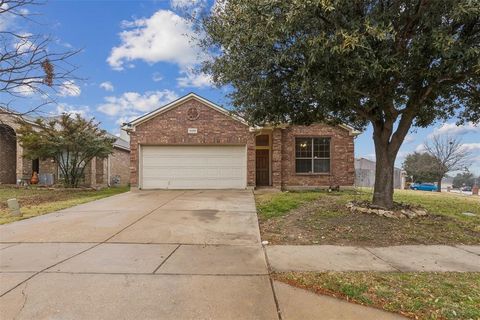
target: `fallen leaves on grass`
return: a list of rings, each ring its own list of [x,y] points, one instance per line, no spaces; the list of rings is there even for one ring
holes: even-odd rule
[[[432,205],[430,195],[417,195],[412,191],[398,194],[402,197],[402,202],[412,201],[426,208],[432,214],[414,219],[391,219],[375,215],[351,213],[346,206],[346,202],[369,198],[370,194],[362,191],[344,191],[332,193],[319,191],[315,192],[299,192],[279,193],[257,196],[257,207],[259,211],[259,221],[262,239],[274,244],[324,244],[347,245],[382,246],[410,244],[480,244],[480,239],[480,201],[478,207],[471,207],[478,202],[464,197],[454,197],[445,195],[445,199],[435,196],[436,201]],[[458,216],[467,206],[479,216],[471,217]],[[276,202],[280,199],[282,211],[276,212]],[[455,211],[450,210],[453,202],[455,206]],[[442,202],[447,209],[441,206]]]
[[[83,203],[99,199],[128,191],[129,187],[107,188],[99,190],[85,189],[58,189],[52,190],[45,188],[32,187],[26,188],[0,187],[0,224],[9,223],[14,221],[21,220],[66,208]],[[10,198],[16,198],[19,202],[23,216],[19,217],[11,216],[8,211],[6,201]]]
[[[284,282],[290,285],[309,290],[319,294],[325,294],[360,304],[379,308],[388,311],[399,313],[415,319],[480,319],[480,273],[392,273],[370,272],[327,272],[323,273],[305,272],[290,272],[273,274],[274,279]]]

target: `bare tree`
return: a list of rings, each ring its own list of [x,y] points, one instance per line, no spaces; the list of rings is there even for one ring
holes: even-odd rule
[[[468,167],[471,153],[463,149],[461,140],[448,136],[434,135],[431,140],[426,143],[425,148],[426,152],[432,156],[436,160],[432,164],[432,169],[434,170],[438,185],[438,192],[441,192],[441,183],[443,178],[448,172],[462,170]]]
[[[32,18],[31,8],[42,3],[37,0],[0,0],[0,110],[0,114],[13,112],[20,116],[37,111],[44,105],[55,102],[55,95],[61,87],[71,87],[74,80],[73,71],[78,69],[67,60],[80,51],[78,50],[66,50],[62,52],[55,52],[52,48],[54,42],[51,37],[40,34],[34,34],[14,27],[21,24],[15,22],[21,21],[23,26],[28,22],[35,22]],[[28,97],[36,93],[42,97],[44,101],[21,112],[15,112],[11,106],[18,98]]]

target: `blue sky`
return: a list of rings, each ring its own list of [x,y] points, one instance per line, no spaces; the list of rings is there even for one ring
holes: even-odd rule
[[[30,24],[12,22],[12,26],[23,32],[39,32],[52,35],[57,44],[57,49],[84,49],[71,60],[79,68],[75,75],[83,79],[67,84],[65,89],[56,94],[57,104],[45,107],[42,112],[50,114],[62,112],[78,112],[87,117],[94,117],[110,132],[118,134],[120,124],[190,92],[194,92],[229,109],[224,89],[215,88],[211,86],[208,76],[192,72],[201,58],[199,51],[185,35],[191,33],[191,26],[180,16],[184,10],[195,10],[190,4],[201,5],[203,0],[173,0],[171,1],[50,1],[31,10],[42,14],[35,19],[40,23]],[[444,133],[460,137],[464,144],[464,148],[473,154],[473,164],[470,170],[480,174],[480,128],[470,124],[460,127],[454,125],[455,120],[444,123],[438,123],[429,128],[412,130],[401,149],[396,164],[400,166],[405,155],[416,150],[420,150],[423,143],[434,133]],[[369,128],[357,138],[355,146],[357,157],[375,158],[371,129]],[[21,101],[16,101],[17,108],[23,109],[38,103],[38,97],[27,96]]]

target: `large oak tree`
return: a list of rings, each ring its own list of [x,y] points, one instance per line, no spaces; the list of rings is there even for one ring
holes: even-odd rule
[[[372,124],[377,164],[373,203],[386,208],[393,206],[393,167],[399,149],[412,126],[426,127],[437,121],[455,117],[460,121],[479,122],[480,116],[480,0],[218,0],[214,8],[201,19],[202,47],[214,55],[212,60],[205,63],[204,70],[210,72],[217,85],[232,85],[230,97],[233,104],[251,124],[284,123],[308,124],[319,121],[347,123],[360,130]]]

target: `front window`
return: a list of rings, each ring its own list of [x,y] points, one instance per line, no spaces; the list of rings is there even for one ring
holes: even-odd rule
[[[296,169],[296,173],[326,173],[330,172],[330,138],[305,138],[296,138],[295,141]]]

